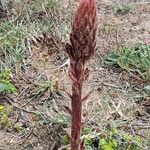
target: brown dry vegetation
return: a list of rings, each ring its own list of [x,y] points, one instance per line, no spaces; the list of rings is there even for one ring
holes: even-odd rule
[[[12,106],[13,110],[9,116],[9,120],[11,127],[4,127],[0,125],[0,150],[56,150],[64,146],[63,137],[70,132],[70,116],[64,108],[64,105],[70,106],[70,101],[65,91],[70,91],[70,82],[67,75],[68,65],[63,65],[67,60],[67,56],[64,51],[64,46],[68,39],[70,28],[70,21],[78,1],[68,0],[64,2],[58,0],[56,4],[55,3],[47,7],[46,2],[49,0],[35,2],[34,0],[28,1],[22,0],[22,2],[9,3],[4,11],[0,9],[0,36],[0,52],[1,68],[10,67],[12,73],[11,82],[15,85],[17,92],[13,94],[0,94],[0,104],[6,107]],[[97,135],[104,131],[107,127],[115,128],[133,135],[137,135],[145,139],[143,145],[139,145],[141,149],[146,150],[150,149],[149,140],[150,142],[150,96],[144,93],[143,89],[150,81],[145,82],[137,77],[132,76],[124,70],[115,69],[104,65],[104,57],[107,52],[111,50],[116,51],[123,47],[134,47],[138,42],[150,43],[150,4],[149,0],[126,0],[122,2],[121,0],[98,0],[97,3],[99,12],[98,18],[97,51],[89,65],[91,70],[89,79],[84,86],[84,93],[94,89],[94,91],[86,102],[84,102],[83,113],[87,115],[82,119],[86,122],[84,126],[91,129],[91,134]],[[21,51],[17,50],[13,54],[14,58],[10,57],[11,53],[8,56],[1,47],[4,37],[8,38],[8,35],[21,37]],[[117,13],[118,6],[123,5],[123,3],[131,7],[129,12],[122,14]],[[3,28],[9,21],[13,24],[13,28],[4,35]],[[17,29],[18,34],[10,35]],[[22,36],[17,35],[22,32]],[[15,45],[11,45],[10,49]]]

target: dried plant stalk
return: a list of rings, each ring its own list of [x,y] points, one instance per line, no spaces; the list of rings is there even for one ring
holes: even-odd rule
[[[72,25],[72,30],[70,34],[70,44],[66,43],[66,52],[68,53],[70,60],[70,66],[69,73],[70,79],[72,80],[72,84],[71,105],[71,119],[72,117],[71,124],[71,150],[79,150],[83,149],[82,145],[80,141],[80,134],[82,123],[81,124],[82,108],[82,89],[83,81],[86,80],[89,74],[89,70],[86,66],[86,62],[90,60],[90,58],[94,55],[96,43],[96,37],[97,21],[96,23],[97,17],[97,10],[95,0],[80,0],[79,6],[74,17]]]

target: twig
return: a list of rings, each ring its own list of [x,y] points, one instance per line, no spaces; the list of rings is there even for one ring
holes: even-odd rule
[[[58,140],[55,141],[55,143],[54,141],[51,147],[50,150],[55,150],[58,143]]]
[[[117,86],[112,84],[106,83],[102,83],[103,85],[115,88],[119,89],[121,88]]]
[[[70,147],[70,144],[63,146],[57,150],[63,150]]]
[[[25,137],[21,143],[20,141],[20,145],[23,145],[21,144],[25,143],[26,140],[32,135],[33,131],[33,129],[31,129]]]

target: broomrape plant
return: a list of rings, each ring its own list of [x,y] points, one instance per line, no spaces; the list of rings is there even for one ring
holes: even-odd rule
[[[89,74],[89,70],[86,66],[86,64],[91,58],[94,55],[96,43],[96,39],[97,19],[97,10],[95,0],[80,0],[79,6],[75,14],[72,24],[72,29],[70,35],[70,43],[66,43],[66,49],[65,49],[70,59],[70,63],[69,76],[72,82],[72,93],[70,94],[71,102],[71,150],[82,150],[84,149],[83,142],[80,141],[80,133],[82,125],[81,121],[82,115],[82,102],[89,96],[84,96],[86,97],[82,98],[82,88],[83,82],[87,79]]]

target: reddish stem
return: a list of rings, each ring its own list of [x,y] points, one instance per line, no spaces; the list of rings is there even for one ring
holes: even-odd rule
[[[82,102],[82,98],[81,100],[82,92],[82,82],[78,83],[73,83],[72,88],[72,100],[71,104],[72,108],[72,118],[71,122],[72,120],[71,127],[71,150],[80,150],[80,139],[81,123],[81,118]]]

